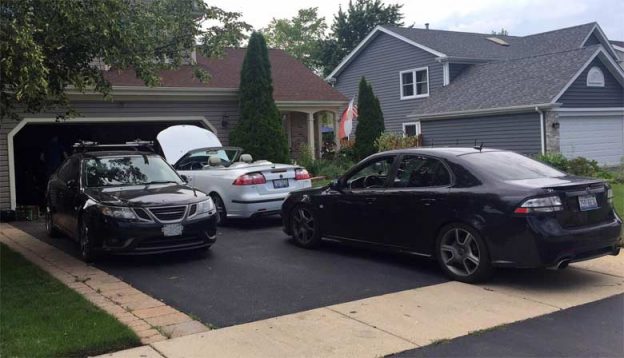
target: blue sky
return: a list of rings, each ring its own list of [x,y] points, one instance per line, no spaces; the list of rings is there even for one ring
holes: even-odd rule
[[[609,38],[616,40],[624,40],[624,0],[518,0],[514,1],[490,0],[436,0],[432,1],[416,0],[407,0],[403,1],[383,1],[387,3],[404,3],[405,24],[413,24],[417,27],[424,27],[424,23],[430,23],[431,28],[438,29],[488,33],[492,30],[507,29],[511,35],[524,35],[577,25],[594,21],[598,22]],[[218,6],[224,9],[242,12],[245,20],[257,28],[262,28],[273,18],[287,18],[296,15],[298,8],[318,7],[321,15],[330,23],[340,4],[345,7],[349,0],[208,0],[208,4]]]

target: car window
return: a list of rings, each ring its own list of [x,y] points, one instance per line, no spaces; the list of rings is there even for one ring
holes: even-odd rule
[[[365,189],[380,188],[385,186],[388,175],[394,161],[394,156],[376,158],[368,162],[360,169],[348,176],[345,181],[348,188],[353,189]]]
[[[79,162],[78,158],[70,158],[65,161],[59,169],[58,176],[61,180],[66,182],[70,180],[77,180],[79,172]]]
[[[138,185],[153,183],[167,183],[169,182],[181,184],[181,180],[174,170],[159,156],[153,155],[134,155],[132,156],[116,156],[97,158],[92,158],[85,160],[84,170],[85,186],[90,187]]]
[[[450,173],[440,160],[433,158],[421,156],[407,155],[401,159],[394,182],[395,187],[415,188],[434,187],[445,186],[450,185],[451,179]]]
[[[517,180],[532,179],[548,177],[558,177],[565,176],[566,174],[542,163],[519,154],[512,152],[502,152],[486,152],[463,155],[461,157],[474,167],[485,173],[502,180]]]
[[[179,163],[177,163],[175,169],[178,170],[201,170],[208,162],[208,156],[190,156],[185,158],[181,159]]]

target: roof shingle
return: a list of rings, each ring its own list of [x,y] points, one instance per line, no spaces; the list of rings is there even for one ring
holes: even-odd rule
[[[276,101],[347,101],[346,97],[332,87],[297,60],[282,50],[270,49],[269,54],[272,70],[272,75],[274,91],[273,96]],[[207,58],[198,54],[197,63],[205,69],[211,76],[211,80],[204,84],[195,77],[192,67],[187,65],[174,70],[167,70],[160,73],[162,87],[198,87],[228,89],[238,89],[240,80],[240,72],[246,49],[242,48],[227,48],[222,58]],[[132,70],[113,70],[105,72],[105,77],[114,86],[144,86],[143,81],[136,77],[136,73]]]

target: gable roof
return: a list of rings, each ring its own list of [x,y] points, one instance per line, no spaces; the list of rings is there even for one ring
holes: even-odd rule
[[[269,54],[271,65],[274,91],[273,96],[276,101],[318,101],[347,102],[346,97],[328,84],[297,60],[282,50],[270,49]],[[203,83],[195,77],[192,66],[186,65],[174,70],[160,71],[161,83],[159,87],[190,88],[238,89],[240,81],[240,72],[246,52],[246,48],[227,48],[222,58],[207,58],[197,53],[197,64],[204,68],[212,77],[207,83]],[[144,82],[138,78],[133,70],[112,70],[105,72],[104,77],[114,86],[122,86],[145,87]]]
[[[612,61],[610,56],[606,55],[601,44],[552,54],[540,55],[518,59],[496,61],[471,66],[462,73],[449,85],[440,89],[433,95],[427,98],[409,117],[441,117],[455,113],[470,112],[499,108],[509,108],[542,105],[552,105],[561,94],[596,56],[602,54],[603,60]]]
[[[526,36],[507,36],[477,33],[402,27],[384,25],[376,28],[337,66],[327,78],[336,77],[357,53],[379,33],[385,33],[428,51],[442,59],[448,59],[452,62],[460,62],[469,60],[473,62],[482,62],[496,60],[506,60],[527,57],[572,50],[582,47],[592,34],[598,34],[598,38],[602,39],[602,43],[610,54],[617,56],[597,23],[593,22],[579,25]],[[487,39],[492,37],[496,37],[508,43],[510,46],[502,46]]]

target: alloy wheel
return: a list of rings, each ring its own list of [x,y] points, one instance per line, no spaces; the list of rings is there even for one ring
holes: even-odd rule
[[[481,254],[478,243],[473,235],[466,230],[459,228],[454,228],[446,232],[442,238],[440,248],[440,256],[445,267],[450,271],[456,275],[464,277],[472,275],[478,270],[481,260]]]
[[[214,203],[217,210],[218,220],[218,222],[222,224],[225,223],[225,222],[227,218],[227,214],[224,202],[223,201],[219,195],[214,195],[210,196],[212,197]]]
[[[311,243],[315,238],[315,226],[314,217],[308,208],[303,207],[299,207],[294,210],[292,217],[292,230],[294,238],[300,243],[304,245]]]

